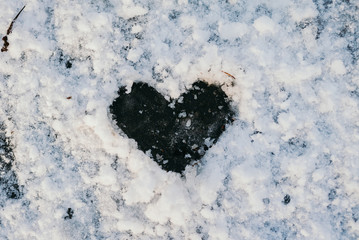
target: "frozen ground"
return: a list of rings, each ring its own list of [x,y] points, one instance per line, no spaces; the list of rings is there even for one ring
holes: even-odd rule
[[[26,8],[17,20],[9,37],[9,51],[0,53],[0,89],[1,153],[2,169],[6,176],[2,177],[0,199],[0,239],[300,239],[359,239],[359,35],[359,0],[267,1],[253,0],[204,1],[194,0],[160,1],[132,0],[64,0],[60,1],[44,0],[1,0],[0,5],[0,31],[3,36],[18,11],[26,4]],[[119,86],[130,86],[135,81],[147,82],[167,97],[178,97],[199,78],[220,85],[231,99],[236,110],[236,119],[219,140],[205,155],[200,166],[188,167],[183,178],[178,174],[164,171],[119,130],[111,119],[108,108],[116,97]]]

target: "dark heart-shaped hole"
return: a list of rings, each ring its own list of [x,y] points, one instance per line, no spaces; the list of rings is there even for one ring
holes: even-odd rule
[[[120,88],[119,95],[110,107],[110,111],[119,128],[130,138],[133,138],[138,144],[139,149],[146,153],[149,149],[153,159],[165,170],[182,173],[187,165],[193,161],[198,160],[205,154],[206,150],[212,146],[217,140],[225,129],[226,124],[231,122],[234,113],[231,108],[229,99],[221,88],[215,85],[210,85],[202,81],[198,81],[193,84],[192,88],[177,99],[168,101],[152,87],[145,83],[134,83],[132,87],[131,92],[127,94],[125,87]]]

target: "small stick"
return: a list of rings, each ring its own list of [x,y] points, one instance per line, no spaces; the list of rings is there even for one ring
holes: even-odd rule
[[[18,13],[11,23],[7,31],[7,35],[8,35],[12,32],[12,28],[14,23],[19,16],[26,6],[26,4]]]
[[[237,79],[232,75],[228,73],[228,72],[222,71],[222,72],[233,79]]]
[[[10,45],[8,41],[8,37],[7,37],[12,31],[13,26],[16,20],[19,16],[26,6],[26,4],[18,13],[12,21],[8,29],[7,30],[7,34],[2,39],[4,42],[2,49],[1,47],[1,52],[8,51],[8,46]]]

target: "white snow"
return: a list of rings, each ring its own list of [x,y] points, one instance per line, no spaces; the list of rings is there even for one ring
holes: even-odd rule
[[[234,22],[236,23],[231,22],[227,22],[223,23],[221,22],[218,29],[220,34],[223,38],[223,39],[227,39],[233,41],[237,38],[240,38],[247,34],[249,30],[247,25],[242,23]]]
[[[344,65],[343,61],[339,60],[335,60],[331,63],[330,68],[330,69],[334,74],[341,75],[342,75],[346,73],[346,69]]]
[[[187,120],[186,125],[187,128],[191,126],[191,120]]]
[[[61,1],[0,1],[0,34],[2,38],[16,13],[26,4],[26,8],[16,21],[9,37],[9,51],[0,53],[0,122],[6,126],[6,136],[10,139],[15,157],[13,168],[23,192],[21,199],[6,199],[5,192],[0,192],[0,239],[314,239],[359,239],[359,107],[359,18],[357,1],[297,1],[291,0],[269,1],[216,1],[212,0],[148,1],[142,0],[104,1],[65,0]],[[116,97],[119,87],[126,86],[129,92],[134,81],[143,81],[153,86],[168,99],[178,97],[198,79],[220,85],[231,99],[236,112],[235,120],[199,163],[188,167],[183,175],[163,171],[149,156],[138,149],[136,142],[125,135],[113,122],[108,108]],[[70,207],[74,212],[72,218],[65,218]],[[285,205],[284,196],[288,194],[291,201]],[[185,121],[186,127],[193,127],[190,121]],[[71,62],[71,68],[66,68],[67,61]]]
[[[254,21],[254,28],[261,34],[272,34],[276,33],[276,25],[274,21],[268,17],[266,16],[262,16],[260,17]]]

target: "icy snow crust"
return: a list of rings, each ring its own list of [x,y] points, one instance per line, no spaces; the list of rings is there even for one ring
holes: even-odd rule
[[[11,21],[25,3],[26,7],[16,22],[9,38],[9,51],[0,54],[0,119],[13,149],[14,160],[11,169],[22,192],[17,199],[7,197],[1,191],[0,239],[355,239],[359,238],[359,133],[359,39],[359,1],[308,0],[300,1],[189,1],[105,0],[101,1],[69,0],[55,1],[0,1],[0,28],[3,35]],[[117,95],[118,88],[139,81],[146,82],[168,97],[177,98],[198,79],[219,84],[232,100],[237,112],[235,121],[207,153],[199,166],[188,167],[182,179],[179,174],[164,171],[149,157],[137,148],[135,141],[126,137],[111,119],[108,108]]]

